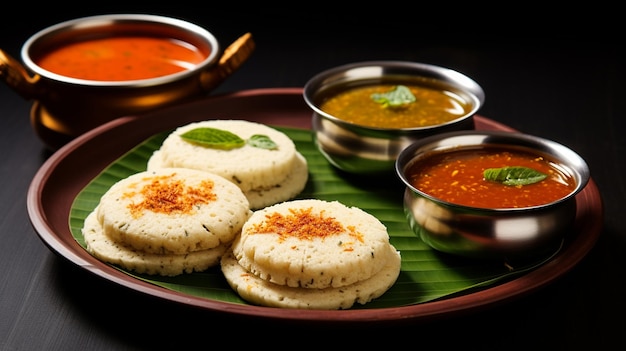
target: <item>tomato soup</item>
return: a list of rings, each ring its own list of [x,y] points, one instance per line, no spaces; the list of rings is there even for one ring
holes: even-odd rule
[[[72,43],[56,49],[46,54],[37,61],[38,65],[51,72],[68,77],[88,80],[105,81],[121,81],[153,78],[168,75],[190,69],[205,60],[207,56],[195,47],[185,42],[166,38],[135,36],[121,37],[117,36]]]
[[[420,191],[447,202],[466,206],[482,208],[518,208],[535,206],[550,203],[566,196],[574,191],[576,185],[574,178],[559,169],[555,163],[543,157],[517,150],[511,150],[494,147],[486,147],[478,149],[459,149],[452,152],[439,152],[413,163],[407,170],[407,178],[410,184]],[[485,169],[505,168],[503,167],[524,167],[532,171],[538,171],[545,175],[545,179],[531,184],[521,185],[506,185],[499,182],[485,179],[484,174]]]
[[[456,93],[439,88],[416,84],[404,84],[415,97],[415,101],[396,107],[390,107],[375,101],[372,97],[373,94],[384,94],[396,88],[396,84],[380,84],[357,86],[329,97],[321,103],[320,109],[325,112],[342,120],[363,126],[382,128],[412,128],[423,127],[441,124],[457,119],[469,113],[472,109],[472,105]]]

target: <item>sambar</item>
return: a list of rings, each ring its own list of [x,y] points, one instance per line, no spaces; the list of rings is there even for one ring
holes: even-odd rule
[[[465,99],[453,90],[430,85],[426,82],[417,82],[398,85],[387,83],[374,83],[355,87],[341,91],[325,99],[320,105],[321,110],[347,122],[369,127],[382,128],[416,128],[443,124],[464,116],[472,110],[472,102]],[[387,102],[386,96],[393,94],[401,88],[412,98],[408,101],[394,105]]]
[[[380,176],[392,176],[394,163],[399,153],[410,144],[425,137],[445,132],[475,129],[473,116],[484,103],[485,95],[480,85],[466,75],[448,68],[416,62],[394,61],[367,61],[335,67],[317,74],[305,84],[303,94],[305,101],[312,110],[312,128],[314,132],[314,143],[327,160],[338,169],[350,173]],[[385,109],[391,116],[383,116],[375,123],[366,123],[358,118],[370,119],[364,116],[353,116],[349,118],[327,110],[326,102],[336,96],[356,90],[374,86],[383,86],[382,90],[360,97],[364,105],[371,102],[375,105],[367,110]],[[413,108],[408,105],[415,105],[419,109],[419,105],[432,99],[433,91],[447,96],[438,96],[438,100],[431,103],[430,111],[437,109],[457,113],[446,122],[433,124],[423,121],[421,126],[411,122],[402,121],[404,114]],[[426,96],[409,88],[414,86],[423,88]],[[354,111],[361,102],[354,102],[350,108]]]

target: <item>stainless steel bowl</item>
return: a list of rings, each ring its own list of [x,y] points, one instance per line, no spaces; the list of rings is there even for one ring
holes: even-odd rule
[[[312,78],[305,84],[303,93],[305,101],[313,111],[312,126],[317,147],[331,164],[346,172],[362,174],[393,174],[394,163],[399,153],[410,144],[427,136],[450,131],[474,129],[473,115],[477,112],[484,102],[485,96],[482,88],[472,79],[454,70],[428,64],[399,61],[371,61],[344,65],[321,72]],[[321,103],[331,95],[344,89],[383,82],[398,84],[417,82],[453,91],[465,100],[471,105],[471,110],[463,116],[444,124],[413,128],[381,128],[367,127],[347,122],[320,109]]]
[[[531,257],[544,254],[556,249],[572,226],[576,217],[576,200],[575,195],[585,187],[590,177],[588,166],[579,155],[564,145],[538,137],[525,134],[497,131],[478,131],[474,130],[446,133],[420,140],[407,147],[398,157],[395,167],[397,175],[406,186],[404,196],[404,207],[406,216],[414,233],[429,246],[439,251],[467,257],[489,259],[515,259]],[[521,208],[500,208],[488,209],[463,206],[443,201],[431,196],[412,186],[407,177],[407,170],[415,162],[435,152],[454,152],[460,148],[485,146],[486,145],[500,146],[512,150],[526,150],[554,160],[562,170],[572,176],[576,183],[576,188],[568,195],[557,201],[544,205]]]

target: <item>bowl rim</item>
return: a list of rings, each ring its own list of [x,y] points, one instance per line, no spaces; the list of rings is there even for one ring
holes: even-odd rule
[[[585,188],[590,179],[590,169],[583,157],[569,147],[559,142],[538,136],[516,131],[473,130],[465,131],[452,131],[426,137],[414,142],[401,151],[394,164],[395,173],[405,186],[407,191],[411,191],[436,203],[452,208],[469,210],[474,212],[509,213],[535,211],[569,201]],[[576,182],[576,188],[565,196],[555,201],[541,205],[515,208],[487,208],[462,205],[443,200],[423,192],[410,184],[406,176],[406,169],[419,159],[434,152],[461,150],[470,147],[478,147],[486,145],[494,145],[521,149],[548,156],[561,165],[573,176]],[[513,140],[517,144],[510,144]]]
[[[182,19],[158,15],[142,14],[106,14],[102,15],[87,16],[63,21],[40,30],[28,38],[24,43],[20,51],[23,62],[28,69],[44,78],[59,82],[77,85],[108,87],[132,87],[146,85],[158,85],[180,80],[193,75],[218,61],[221,48],[217,38],[205,28]],[[99,27],[115,26],[115,23],[143,23],[172,28],[188,33],[206,42],[211,49],[206,58],[192,68],[168,75],[144,79],[117,81],[106,81],[82,79],[64,76],[47,70],[35,63],[31,56],[31,49],[37,46],[42,41],[64,32]]]
[[[318,115],[335,123],[354,129],[386,131],[397,131],[404,132],[429,130],[461,122],[475,115],[485,103],[485,93],[482,87],[474,80],[461,72],[442,66],[419,62],[395,60],[374,60],[350,63],[333,67],[318,73],[309,79],[303,87],[303,97],[307,105]],[[322,110],[316,100],[317,93],[326,86],[334,86],[360,80],[380,78],[389,73],[400,76],[416,73],[439,82],[446,86],[459,90],[468,95],[472,102],[473,107],[468,113],[453,120],[444,123],[419,127],[401,128],[370,127],[345,121]]]

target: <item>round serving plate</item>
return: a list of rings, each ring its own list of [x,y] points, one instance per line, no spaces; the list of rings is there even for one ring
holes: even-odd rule
[[[550,283],[572,269],[594,246],[601,232],[603,212],[602,203],[597,186],[592,179],[577,196],[577,214],[575,230],[557,253],[542,265],[503,283],[424,303],[387,308],[335,310],[293,310],[233,303],[193,296],[161,287],[134,277],[94,258],[74,239],[68,221],[73,201],[82,190],[109,165],[146,139],[156,134],[191,122],[214,118],[244,119],[272,125],[309,129],[312,113],[303,100],[301,88],[274,88],[249,90],[212,96],[202,100],[139,116],[122,117],[85,133],[56,151],[40,168],[31,182],[27,197],[28,213],[33,226],[39,236],[51,250],[80,267],[111,282],[155,297],[203,309],[248,316],[255,316],[273,319],[305,321],[309,323],[321,322],[344,323],[427,320],[476,311],[529,294]],[[476,129],[514,131],[510,127],[481,116],[475,116]]]

